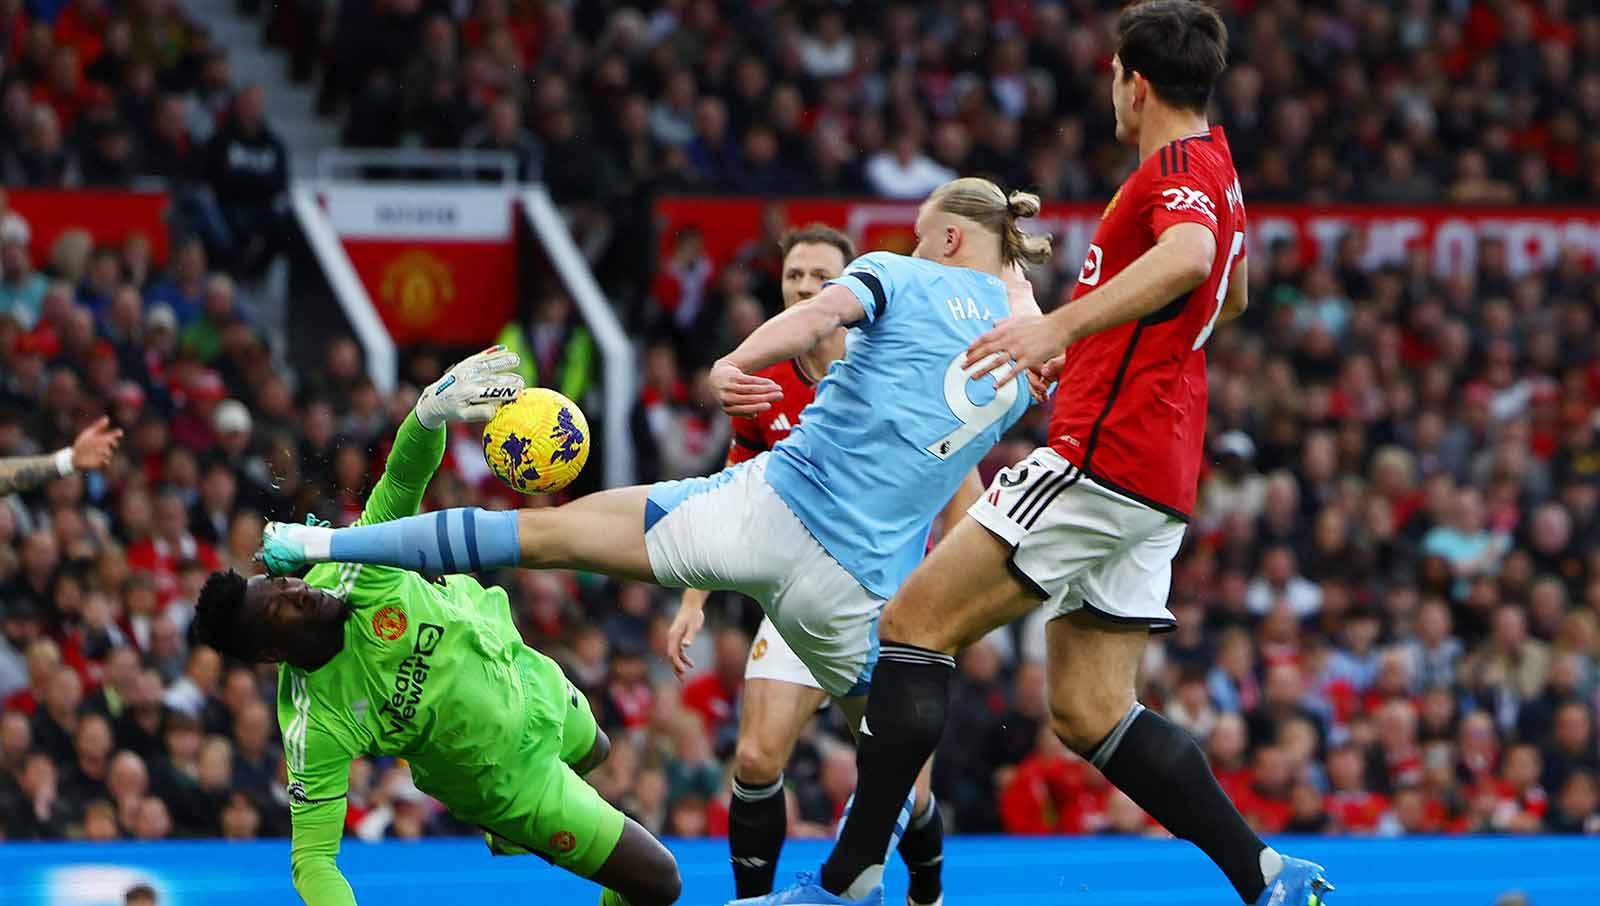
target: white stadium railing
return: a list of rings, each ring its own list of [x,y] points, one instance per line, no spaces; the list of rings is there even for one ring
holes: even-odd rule
[[[393,389],[398,379],[397,349],[320,200],[320,193],[327,188],[358,185],[405,188],[405,181],[361,179],[370,170],[435,173],[444,180],[425,183],[434,190],[469,173],[499,172],[507,204],[519,203],[527,223],[545,251],[557,275],[595,339],[602,355],[604,483],[607,487],[625,486],[637,480],[629,424],[635,388],[636,355],[632,343],[574,239],[561,213],[543,186],[516,182],[515,158],[505,152],[410,149],[327,149],[318,154],[315,180],[297,181],[291,188],[292,209],[324,274],[365,353],[372,381],[383,390]],[[495,183],[471,182],[476,189],[493,188]]]

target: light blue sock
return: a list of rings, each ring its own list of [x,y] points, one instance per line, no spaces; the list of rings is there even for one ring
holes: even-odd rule
[[[891,836],[885,855],[886,862],[889,855],[895,852],[911,821],[914,810],[916,793],[914,788],[908,795],[896,819],[894,830]],[[836,826],[835,839],[837,840],[853,807],[855,796],[853,793],[847,801]]]
[[[361,563],[390,566],[434,574],[447,574],[516,566],[520,558],[517,511],[487,511],[480,508],[454,508],[371,525],[340,529],[333,532],[329,544],[329,559],[338,562]]]

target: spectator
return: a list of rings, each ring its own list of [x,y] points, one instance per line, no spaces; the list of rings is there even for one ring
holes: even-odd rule
[[[1255,457],[1255,445],[1248,435],[1241,431],[1226,431],[1217,441],[1213,450],[1218,458],[1218,467],[1201,487],[1200,496],[1205,502],[1204,520],[1207,525],[1215,526],[1232,517],[1253,521],[1261,512],[1264,503],[1266,479],[1254,470],[1252,464]]]
[[[21,769],[14,779],[14,785],[7,808],[0,810],[6,817],[5,833],[9,840],[45,840],[60,839],[64,836],[69,819],[68,808],[59,795],[56,763],[52,755],[36,751],[26,755]],[[0,794],[0,799],[8,798]]]
[[[189,652],[188,664],[183,675],[164,693],[163,702],[171,710],[197,719],[207,701],[217,693],[222,664],[216,651],[200,645]]]
[[[1314,615],[1321,608],[1322,591],[1298,572],[1297,558],[1293,549],[1285,544],[1267,549],[1262,559],[1261,576],[1252,582],[1247,593],[1247,604],[1252,614],[1263,615],[1280,604],[1286,604],[1295,617],[1303,619]]]
[[[475,151],[499,152],[510,154],[513,159],[512,175],[517,182],[532,182],[538,179],[541,171],[542,153],[537,141],[522,125],[520,109],[513,99],[502,97],[490,105],[483,123],[465,134],[462,147]],[[474,173],[475,178],[497,181],[502,178],[499,169],[480,169]]]
[[[271,714],[265,705],[258,701],[251,701],[238,712],[233,735],[237,741],[233,770],[233,781],[235,788],[249,792],[263,800],[270,796],[273,785],[277,782],[278,756],[268,748],[273,731]]]
[[[251,840],[258,836],[262,823],[261,812],[250,795],[242,791],[235,791],[229,797],[221,812],[221,835],[224,839],[235,840]]]
[[[240,317],[236,308],[235,289],[232,279],[224,274],[212,274],[205,282],[199,316],[185,327],[180,338],[181,349],[189,357],[203,365],[213,365],[222,353],[225,336],[229,328],[240,322]]]
[[[260,86],[253,85],[240,90],[226,123],[208,143],[206,172],[232,236],[235,265],[248,273],[277,250],[280,235],[287,224],[288,152],[281,140],[266,122],[264,95]]]
[[[935,162],[920,150],[923,138],[921,124],[913,121],[901,124],[889,148],[872,155],[866,162],[865,175],[869,185],[875,193],[891,198],[904,199],[922,199],[934,189],[956,177],[955,172]]]
[[[167,806],[162,800],[150,795],[140,800],[134,813],[132,832],[135,839],[142,841],[153,841],[166,839],[171,834],[172,824]]]
[[[1594,834],[1600,831],[1600,785],[1591,772],[1577,772],[1569,776],[1553,807],[1546,815],[1545,828],[1552,833],[1571,834]]]
[[[198,239],[191,238],[180,243],[175,249],[166,275],[157,281],[146,297],[151,307],[146,317],[155,314],[155,305],[165,305],[174,316],[177,325],[184,326],[198,319],[201,312],[207,272],[207,255],[205,245]]]
[[[1268,672],[1260,707],[1246,714],[1250,737],[1253,745],[1271,744],[1277,739],[1284,722],[1296,719],[1303,719],[1319,729],[1321,724],[1317,714],[1305,705],[1304,678],[1299,667],[1291,663],[1281,663],[1271,667]]]
[[[1475,652],[1466,667],[1471,684],[1488,695],[1498,697],[1514,709],[1522,702],[1534,697],[1544,682],[1549,669],[1550,657],[1548,645],[1528,635],[1526,613],[1517,605],[1505,604],[1495,612],[1490,636]]]
[[[31,330],[39,319],[48,283],[47,278],[34,270],[28,252],[30,233],[28,223],[16,214],[7,214],[0,218],[0,314],[9,314],[23,330]]]
[[[1508,545],[1506,537],[1490,534],[1484,522],[1482,493],[1473,488],[1463,488],[1454,495],[1448,524],[1435,527],[1424,536],[1422,548],[1424,554],[1441,558],[1456,579],[1454,589],[1456,596],[1464,596],[1469,581],[1481,575],[1493,575]]]
[[[1587,703],[1573,701],[1566,703],[1557,709],[1551,735],[1543,748],[1543,761],[1542,786],[1548,790],[1563,790],[1570,775],[1579,772],[1600,773],[1600,755],[1596,751],[1593,710]]]
[[[0,700],[6,700],[10,708],[12,696],[26,692],[31,684],[30,677],[34,668],[29,648],[39,639],[40,631],[37,608],[26,598],[12,598],[0,612]]]
[[[32,733],[35,745],[60,763],[69,762],[73,751],[73,737],[78,719],[78,710],[83,698],[82,683],[76,671],[62,664],[50,674],[45,686],[44,696],[33,716]]]
[[[73,743],[74,759],[60,785],[63,798],[72,814],[80,814],[91,800],[107,798],[110,794],[106,783],[109,776],[114,741],[109,722],[99,715],[89,714],[80,719],[75,729]]]
[[[16,185],[59,187],[73,185],[77,180],[76,162],[63,142],[58,116],[52,108],[41,104],[33,107],[27,117],[26,130],[18,146],[11,151],[4,170],[7,182]]]
[[[846,30],[844,14],[838,9],[824,8],[818,15],[814,31],[801,37],[799,41],[799,51],[802,64],[808,75],[817,80],[833,79],[848,74],[854,66],[856,54],[854,42]]]
[[[1412,661],[1410,672],[1422,689],[1432,689],[1447,686],[1454,682],[1463,653],[1462,642],[1452,634],[1453,626],[1449,607],[1440,599],[1431,599],[1424,602],[1418,611],[1415,636],[1406,643],[1406,650]]]

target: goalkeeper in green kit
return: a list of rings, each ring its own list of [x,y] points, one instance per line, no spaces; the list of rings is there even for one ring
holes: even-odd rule
[[[362,754],[406,758],[418,788],[440,800],[460,819],[481,827],[494,854],[534,854],[603,886],[602,906],[666,906],[676,900],[682,887],[674,857],[655,838],[600,797],[580,776],[603,761],[611,748],[584,698],[551,660],[525,646],[513,624],[506,593],[459,574],[432,581],[412,571],[332,562],[311,568],[304,579],[213,573],[204,586],[190,631],[191,640],[250,663],[279,663],[278,710],[291,798],[293,884],[308,906],[354,904],[355,895],[335,864],[344,825],[349,765]],[[517,355],[495,346],[460,363],[426,391],[399,430],[384,473],[367,500],[361,524],[414,516],[445,449],[444,421],[484,421],[522,388]]]

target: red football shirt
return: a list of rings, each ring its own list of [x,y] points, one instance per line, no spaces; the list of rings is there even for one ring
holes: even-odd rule
[[[757,375],[776,381],[783,393],[783,398],[770,409],[751,418],[732,417],[733,433],[727,460],[730,465],[742,462],[770,449],[789,434],[798,423],[803,409],[813,401],[815,394],[815,383],[805,372],[797,359],[790,359],[756,372]]]
[[[1151,248],[1166,229],[1180,223],[1199,223],[1216,234],[1217,254],[1208,278],[1191,292],[1146,317],[1080,340],[1067,350],[1050,431],[1052,448],[1103,486],[1185,520],[1195,503],[1207,403],[1207,379],[1203,346],[1216,323],[1234,265],[1244,253],[1245,213],[1230,150],[1220,126],[1172,143],[1147,158],[1115,194],[1102,215],[1073,294],[1074,300],[1094,291]]]

